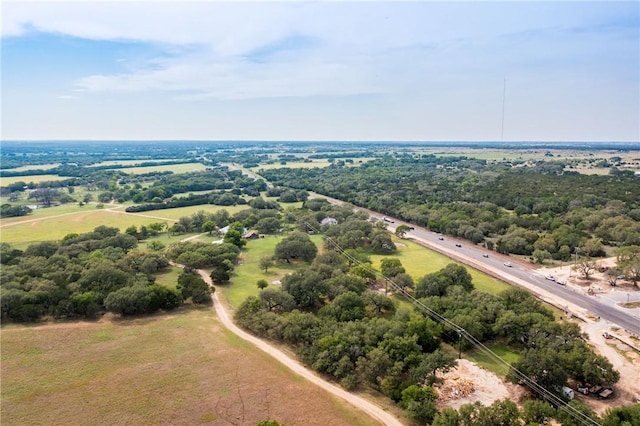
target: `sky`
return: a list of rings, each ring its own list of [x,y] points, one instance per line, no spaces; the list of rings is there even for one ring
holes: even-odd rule
[[[640,2],[604,1],[470,1],[466,2],[338,1],[259,2],[100,1],[38,2],[9,0],[1,2],[1,83],[0,138],[7,140],[103,139],[110,140],[285,140],[518,141],[640,141]]]

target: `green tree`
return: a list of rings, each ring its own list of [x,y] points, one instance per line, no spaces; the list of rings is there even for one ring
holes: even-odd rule
[[[402,398],[399,405],[407,411],[407,415],[413,420],[425,424],[430,424],[437,412],[435,401],[437,399],[437,395],[433,389],[429,387],[420,387],[415,385],[411,385],[402,391],[401,396]]]
[[[381,261],[381,272],[385,277],[389,278],[393,278],[400,274],[404,274],[406,271],[402,265],[400,260],[396,258],[383,258]]]
[[[176,288],[180,291],[184,300],[191,298],[192,302],[198,304],[206,304],[211,303],[210,295],[213,291],[200,276],[186,271],[183,271],[179,276]]]
[[[276,244],[274,257],[279,260],[283,260],[289,263],[291,259],[301,259],[307,262],[311,262],[317,255],[317,248],[308,235],[299,232],[295,232],[281,240],[277,245]]]
[[[261,290],[263,290],[268,287],[268,283],[266,280],[262,279],[261,279],[256,282],[257,287]]]
[[[216,229],[216,225],[214,221],[208,220],[209,221],[205,221],[202,226],[202,232],[206,232],[210,235],[212,235],[212,232]]]
[[[259,298],[262,306],[268,310],[279,314],[290,311],[295,307],[296,303],[293,297],[286,292],[280,289],[266,288],[260,292]]]
[[[556,410],[545,401],[537,400],[527,400],[523,402],[523,409],[522,416],[525,424],[545,424],[556,415]]]
[[[404,238],[407,232],[409,232],[411,228],[407,225],[402,224],[397,227],[396,226],[395,235],[398,236],[400,238]]]
[[[264,270],[265,273],[267,273],[269,268],[270,268],[274,265],[273,258],[274,257],[269,256],[265,256],[260,259],[259,264],[260,269]]]

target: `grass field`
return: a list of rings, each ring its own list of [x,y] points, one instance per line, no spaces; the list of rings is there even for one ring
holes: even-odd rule
[[[27,183],[38,183],[48,181],[55,181],[69,179],[69,177],[58,176],[51,174],[47,174],[43,175],[30,175],[26,176],[4,177],[0,177],[0,186],[6,186],[21,181]]]
[[[157,166],[139,167],[128,167],[117,169],[125,173],[132,174],[141,174],[145,173],[158,172],[171,171],[176,174],[187,173],[191,172],[202,171],[206,169],[205,165],[198,163],[182,163],[184,164],[161,165]]]
[[[0,332],[2,362],[1,366],[2,384],[1,391],[2,425],[112,425],[116,424],[185,425],[207,424],[216,425],[256,425],[260,420],[273,419],[288,425],[369,425],[373,423],[369,417],[300,378],[262,352],[255,349],[223,328],[210,308],[182,308],[172,313],[143,318],[122,320],[106,318],[98,322],[63,323],[31,327],[4,324]]]
[[[182,271],[182,268],[174,266],[171,266],[163,272],[159,274],[155,275],[156,283],[164,286],[170,288],[176,288],[178,277]]]
[[[426,274],[436,272],[454,261],[447,257],[434,251],[425,248],[415,243],[408,240],[401,240],[394,237],[394,241],[398,244],[399,248],[393,256],[371,255],[371,259],[374,267],[379,271],[381,260],[386,257],[397,257],[401,262],[407,272],[416,282]],[[467,269],[472,276],[473,282],[476,289],[492,294],[497,294],[511,286],[484,273],[465,265]]]
[[[232,215],[241,210],[249,209],[249,205],[223,206],[219,206],[208,204],[184,207],[169,209],[156,210],[138,213],[131,213],[134,215],[149,215],[176,220],[184,216],[189,216],[199,211],[203,211],[211,213],[221,210],[227,210]]]
[[[123,231],[130,226],[147,225],[161,220],[145,217],[141,217],[130,214],[126,214],[121,211],[113,211],[101,209],[89,208],[85,206],[82,211],[61,216],[50,216],[43,220],[34,220],[29,216],[25,218],[23,223],[14,222],[9,225],[2,222],[1,234],[3,242],[9,243],[16,248],[22,249],[33,243],[54,240],[59,240],[69,233],[82,233],[91,231],[99,225],[104,225],[118,228]]]
[[[464,352],[464,357],[472,361],[482,367],[499,375],[504,377],[508,372],[508,367],[505,365],[494,360],[482,352],[476,350],[468,352]],[[521,355],[502,344],[495,344],[487,347],[501,358],[510,364],[518,361]]]
[[[258,263],[262,257],[273,256],[275,247],[282,237],[278,236],[266,236],[266,238],[249,241],[241,255],[240,265],[235,270],[230,284],[219,287],[222,291],[226,299],[232,307],[236,308],[249,296],[259,294],[259,290],[255,283],[259,280],[264,279],[272,286],[276,286],[272,281],[277,281],[287,274],[309,265],[303,262],[293,262],[289,264],[277,262],[275,262],[273,267],[268,269],[267,274],[263,270],[259,268]],[[318,246],[322,246],[322,236],[315,235],[310,237]]]

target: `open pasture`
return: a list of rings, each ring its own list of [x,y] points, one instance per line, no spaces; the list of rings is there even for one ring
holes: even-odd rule
[[[160,165],[155,166],[137,167],[125,167],[117,170],[130,174],[140,174],[156,172],[163,172],[170,171],[177,174],[201,171],[205,170],[207,168],[203,164],[197,163],[184,163],[182,164]]]
[[[0,186],[7,186],[21,181],[27,183],[38,183],[50,181],[57,181],[62,180],[69,179],[69,177],[61,176],[50,174],[46,174],[44,175],[29,175],[25,176],[3,177],[0,178]]]
[[[0,332],[2,361],[2,423],[7,425],[42,424],[111,425],[115,424],[188,425],[200,424],[223,425],[235,424],[254,425],[263,420],[272,419],[290,425],[372,425],[372,419],[297,376],[262,352],[252,347],[223,328],[210,308],[193,309],[185,307],[170,313],[135,319],[117,319],[106,317],[97,322],[61,323],[38,326],[4,325]]]
[[[273,256],[276,245],[282,240],[281,236],[268,235],[264,238],[249,241],[243,250],[239,264],[234,271],[230,284],[219,287],[229,304],[235,308],[239,307],[245,300],[248,296],[256,296],[260,293],[256,284],[258,280],[264,279],[273,287],[279,287],[279,284],[274,284],[274,281],[278,282],[286,275],[309,265],[301,261],[294,261],[290,263],[275,261],[273,267],[269,268],[267,272],[259,267],[260,258]],[[314,235],[310,237],[319,248],[319,252],[321,252],[322,240],[322,236],[318,235]]]
[[[57,216],[51,216],[38,220],[29,216],[23,217],[23,221],[6,224],[3,220],[1,229],[2,241],[22,249],[33,243],[54,240],[60,240],[69,233],[80,233],[89,232],[101,225],[116,227],[123,231],[131,225],[139,226],[161,221],[157,219],[128,214],[121,210],[98,209],[87,207],[83,211]]]

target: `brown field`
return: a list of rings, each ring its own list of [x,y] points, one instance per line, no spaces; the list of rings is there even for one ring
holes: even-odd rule
[[[171,314],[124,320],[108,317],[96,322],[63,323],[33,326],[5,325],[0,332],[2,362],[1,413],[3,425],[99,425],[130,424],[165,425],[254,425],[262,420],[273,419],[288,425],[370,425],[375,423],[370,417],[297,376],[265,354],[236,337],[221,326],[214,312],[209,309],[183,308]]]

